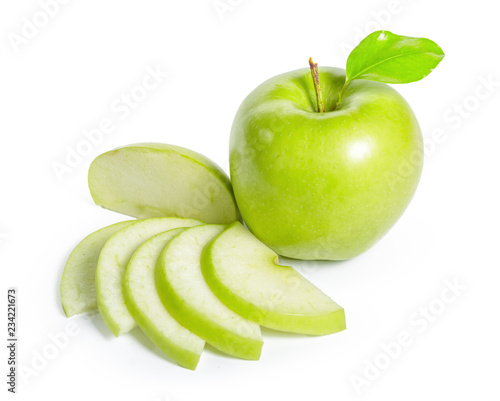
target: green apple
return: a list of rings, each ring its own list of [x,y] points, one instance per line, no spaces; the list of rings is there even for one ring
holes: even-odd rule
[[[172,316],[182,325],[202,338],[211,345],[228,354],[247,359],[256,360],[260,357],[262,342],[259,325],[245,319],[228,308],[215,296],[206,283],[201,270],[200,258],[204,246],[224,230],[225,226],[219,225],[206,225],[187,229],[169,242],[159,257],[156,268],[156,285],[158,293],[164,305]]]
[[[96,204],[115,211],[139,218],[163,217],[167,216],[193,218],[209,223],[227,224],[237,220],[239,216],[229,179],[222,169],[206,157],[188,149],[177,146],[155,143],[145,143],[122,147],[100,155],[91,164],[88,177],[90,191]]]
[[[182,232],[184,228],[178,228],[154,236],[139,247],[130,260],[126,269],[123,280],[123,293],[128,309],[139,326],[160,350],[183,367],[194,370],[197,365],[206,342],[182,326],[167,312],[158,295],[155,284],[155,268],[157,260],[161,252],[171,239]]]
[[[383,30],[371,33],[348,55],[346,70],[319,66],[309,59],[310,69],[300,69],[276,76],[258,86],[242,103],[233,122],[230,144],[230,168],[234,192],[241,214],[250,230],[262,241],[279,254],[293,258],[341,260],[351,258],[367,250],[389,230],[404,212],[415,192],[423,167],[423,141],[418,122],[410,107],[400,94],[386,84],[400,84],[418,81],[432,72],[445,56],[443,51],[433,40],[398,35]]]
[[[253,234],[280,255],[300,259],[322,259],[339,260],[351,258],[368,249],[386,233],[404,212],[417,188],[423,164],[422,137],[419,125],[409,105],[394,89],[383,83],[361,80],[352,81],[343,94],[343,102],[337,106],[337,100],[346,80],[345,71],[341,69],[322,67],[319,74],[326,112],[318,113],[315,104],[315,91],[309,69],[301,69],[274,77],[260,85],[244,100],[237,113],[232,127],[230,145],[230,164],[232,184],[240,213]]]
[[[201,222],[193,219],[173,218],[154,218],[137,221],[122,229],[109,238],[102,249],[97,265],[95,282],[98,308],[103,319],[107,326],[114,335],[118,336],[131,330],[136,324],[125,303],[122,287],[123,275],[130,259],[139,246],[148,239],[162,232],[181,227],[189,227],[201,224]]]
[[[95,275],[98,259],[102,249],[107,240],[118,231],[136,221],[134,220],[117,223],[103,228],[89,235],[80,242],[74,249],[70,255],[66,263],[61,281],[60,290],[63,309],[67,317],[97,309],[97,305],[95,289]]]
[[[346,329],[344,309],[337,304],[295,270],[291,267],[278,265],[278,256],[250,233],[240,222],[234,222],[204,249],[202,256],[202,270],[207,283],[212,290],[223,303],[238,314],[263,326],[283,331],[313,335],[321,335],[334,333]]]

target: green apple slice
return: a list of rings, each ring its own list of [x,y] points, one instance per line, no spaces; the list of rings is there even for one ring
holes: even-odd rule
[[[344,309],[337,304],[290,266],[277,265],[278,256],[249,232],[242,224],[236,222],[231,225],[206,247],[202,256],[202,271],[207,282],[211,289],[222,302],[238,314],[263,326],[283,331],[313,335],[331,334],[346,329]]]
[[[160,350],[183,367],[194,370],[197,365],[206,342],[182,326],[167,312],[158,295],[155,284],[155,268],[157,260],[161,252],[171,239],[182,232],[185,228],[178,228],[156,235],[139,247],[132,257],[126,269],[123,281],[123,293],[128,309],[139,326]]]
[[[205,281],[201,270],[200,259],[203,247],[224,230],[224,226],[218,225],[205,225],[186,230],[170,241],[159,257],[156,268],[156,285],[158,293],[164,305],[172,316],[181,324],[213,346],[224,352],[244,359],[257,360],[260,356],[262,345],[260,329],[258,325],[243,318],[225,306],[212,292]]]
[[[86,312],[92,311],[97,309],[97,305],[95,289],[95,274],[99,256],[102,249],[107,240],[114,234],[121,229],[135,222],[135,220],[117,223],[103,228],[90,234],[79,243],[74,249],[70,255],[66,263],[61,281],[60,290],[63,309],[67,317]]]
[[[229,179],[222,169],[209,159],[191,150],[176,146],[156,143],[146,143],[127,146],[100,155],[91,164],[88,177],[90,191],[95,203],[105,208],[139,218],[163,217],[167,216],[193,218],[209,223],[227,224],[237,220],[239,216]]]
[[[195,226],[203,223],[193,219],[171,218],[156,218],[140,220],[119,231],[108,240],[102,250],[98,262],[96,273],[96,291],[98,308],[105,323],[114,335],[118,336],[131,330],[136,324],[125,303],[122,288],[122,281],[125,269],[130,259],[138,247],[148,239],[155,235],[175,228]]]

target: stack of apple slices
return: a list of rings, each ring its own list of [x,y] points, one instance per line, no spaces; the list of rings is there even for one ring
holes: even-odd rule
[[[343,309],[291,267],[278,265],[276,254],[257,239],[239,221],[228,225],[206,224],[194,219],[165,217],[121,222],[104,228],[86,237],[73,251],[66,264],[61,284],[62,307],[68,317],[98,308],[105,323],[116,337],[138,325],[162,352],[183,367],[195,369],[206,342],[225,353],[245,359],[259,360],[263,343],[259,325],[278,330],[313,335],[331,334],[345,329],[345,318]]]

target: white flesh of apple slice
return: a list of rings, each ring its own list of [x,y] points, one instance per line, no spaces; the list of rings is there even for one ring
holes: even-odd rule
[[[166,216],[195,218],[207,223],[228,224],[238,219],[238,211],[229,179],[222,169],[211,160],[200,154],[182,147],[156,143],[143,143],[119,148],[100,155],[91,164],[88,177],[89,187],[95,203],[103,207],[138,218],[162,217]]]
[[[346,329],[344,310],[321,291],[290,266],[277,265],[278,256],[249,232],[241,223],[237,222],[231,225],[208,246],[204,250],[202,258],[202,270],[207,283],[220,300],[237,313],[264,326],[277,330],[314,335],[330,334]]]
[[[129,331],[136,326],[135,321],[128,310],[123,297],[122,282],[124,272],[132,255],[141,244],[153,236],[162,232],[181,227],[191,227],[202,223],[194,219],[171,218],[156,218],[140,220],[119,231],[108,240],[102,250],[98,262],[96,273],[96,292],[99,311],[105,323],[114,335],[118,336]]]
[[[86,312],[92,311],[97,309],[97,303],[95,289],[95,274],[99,256],[102,249],[108,239],[119,230],[135,222],[137,220],[131,220],[117,223],[103,228],[90,234],[79,243],[74,249],[70,255],[66,263],[61,281],[60,291],[63,309],[67,317]]]
[[[127,307],[139,326],[161,351],[182,366],[194,370],[197,365],[205,344],[205,341],[182,326],[169,314],[162,303],[156,290],[155,281],[155,266],[160,253],[171,239],[182,232],[184,228],[178,228],[156,235],[139,247],[132,257],[126,269],[123,281],[123,291]]]
[[[205,225],[186,230],[170,241],[161,254],[156,267],[156,287],[162,301],[169,313],[185,327],[199,336],[213,346],[226,353],[246,359],[259,360],[262,346],[260,326],[243,318],[225,306],[212,292],[205,281],[201,271],[200,258],[203,247],[224,230],[224,226],[216,225]]]

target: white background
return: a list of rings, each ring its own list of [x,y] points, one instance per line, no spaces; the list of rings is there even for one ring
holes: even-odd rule
[[[216,4],[233,4],[220,16],[212,0],[70,1],[45,21],[38,1],[1,1],[0,24],[4,36],[0,44],[0,163],[1,185],[0,255],[3,302],[7,286],[17,286],[19,299],[19,360],[32,375],[19,376],[17,399],[85,400],[89,399],[142,400],[353,400],[500,400],[498,388],[500,350],[499,231],[500,66],[498,9],[494,1],[379,0],[375,1],[305,1],[223,0]],[[406,213],[385,238],[363,256],[343,263],[292,263],[346,309],[348,329],[341,333],[318,338],[264,332],[265,344],[260,362],[241,361],[207,349],[194,373],[163,358],[139,329],[115,340],[98,317],[66,319],[60,306],[59,285],[64,263],[73,247],[89,232],[127,217],[94,206],[85,181],[89,164],[96,155],[124,144],[153,141],[177,144],[202,152],[228,170],[228,139],[232,120],[239,104],[250,91],[268,77],[305,66],[310,55],[321,65],[344,67],[347,53],[344,48],[380,27],[403,35],[429,37],[442,46],[447,56],[435,71],[421,82],[396,87],[411,104],[421,124],[427,147],[424,173],[416,195]],[[147,67],[170,72],[128,115],[114,111],[112,105],[131,92],[147,76]],[[115,124],[101,142],[85,150],[83,130],[96,129],[104,118]],[[53,169],[55,162],[64,164],[69,151],[78,147],[89,152],[59,179]],[[383,357],[383,344],[393,343],[404,330],[413,342],[391,357]],[[352,382],[354,375],[366,379],[365,367],[373,362],[389,364],[357,391]],[[38,356],[51,349],[71,322],[77,332],[43,364]],[[465,287],[454,300],[439,310],[446,279]],[[27,23],[25,19],[45,25],[22,43],[12,44]],[[430,305],[437,314],[428,324],[416,324],[417,315]],[[6,307],[2,307],[0,327],[6,327]],[[1,359],[2,378],[7,371],[6,357]],[[7,385],[2,384],[3,400]]]

